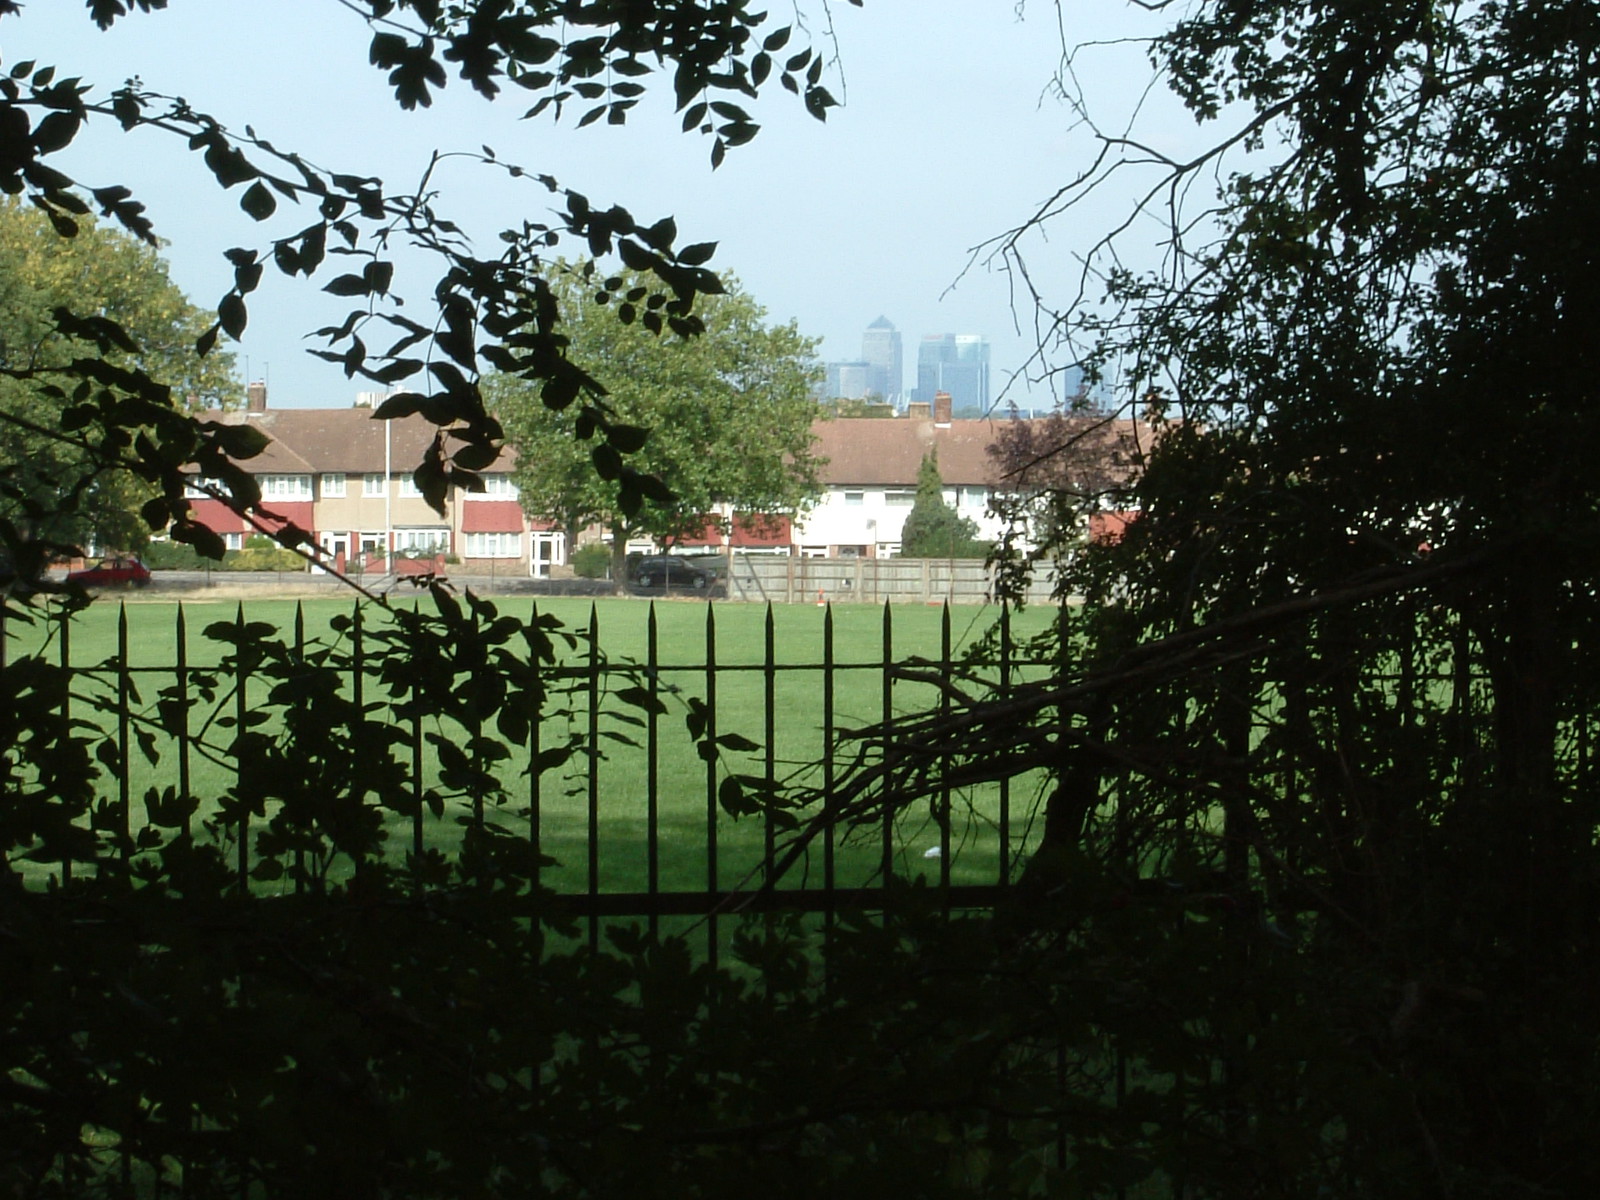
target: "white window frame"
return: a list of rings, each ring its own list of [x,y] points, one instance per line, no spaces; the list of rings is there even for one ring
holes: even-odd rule
[[[311,476],[302,474],[264,474],[255,477],[257,485],[260,489],[263,500],[308,501],[312,499]]]
[[[887,489],[884,494],[884,502],[886,506],[895,507],[910,507],[914,505],[916,496],[915,489],[900,488],[896,489]]]
[[[462,557],[472,559],[519,559],[522,554],[522,535],[512,531],[465,533]]]
[[[842,502],[845,506],[856,507],[860,507],[865,505],[865,491],[856,490],[854,491],[844,491],[842,494]]]
[[[426,527],[398,527],[393,530],[393,549],[395,553],[415,552],[428,553],[448,553],[450,549],[450,529],[444,526],[428,526]]]
[[[387,477],[380,473],[368,473],[363,476],[363,488],[362,493],[364,497],[383,497],[387,492]]]
[[[398,475],[398,495],[402,498],[421,498],[423,492],[416,484],[413,474],[408,472]]]
[[[347,489],[347,478],[344,472],[328,472],[321,475],[321,495],[325,498],[345,498]]]
[[[481,475],[484,486],[484,492],[465,492],[464,497],[469,500],[515,500],[519,498],[520,492],[507,473],[493,473]]]

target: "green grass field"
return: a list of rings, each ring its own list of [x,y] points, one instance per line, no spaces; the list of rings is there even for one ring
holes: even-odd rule
[[[770,740],[773,776],[815,782],[824,744],[825,681],[822,669],[825,610],[806,604],[771,609],[771,672],[768,663],[768,611],[765,606],[669,601],[543,599],[537,610],[578,631],[593,625],[609,662],[647,663],[650,609],[656,619],[656,675],[668,712],[658,719],[657,793],[660,885],[664,890],[702,890],[710,883],[708,844],[716,839],[718,886],[731,887],[758,872],[767,842],[760,817],[733,819],[711,802],[718,782],[729,770],[764,776]],[[541,845],[558,863],[545,880],[562,891],[586,891],[592,868],[599,891],[643,891],[647,885],[649,781],[645,728],[622,720],[644,714],[610,700],[603,704],[601,755],[591,778],[588,755],[579,755],[540,780]],[[186,626],[190,668],[213,667],[227,648],[202,636],[208,625],[236,620],[238,602],[103,599],[71,622],[67,648],[71,663],[84,668],[115,661],[123,621],[133,677],[144,709],[171,680],[180,615]],[[833,727],[837,731],[874,723],[884,715],[885,612],[876,605],[838,605],[833,610]],[[998,791],[952,797],[951,878],[956,883],[994,883],[998,864]],[[259,600],[242,610],[246,621],[267,623],[289,639],[299,615],[308,645],[336,641],[329,621],[353,608],[345,601]],[[762,749],[726,755],[712,779],[684,729],[690,700],[709,700],[708,646],[714,647],[717,732],[743,735]],[[887,656],[891,662],[940,659],[943,613],[937,607],[903,606],[891,609]],[[941,840],[927,804],[903,814],[894,831],[897,873],[938,879],[940,862],[923,856]],[[868,830],[837,846],[837,881],[842,886],[864,885],[877,877],[882,832]],[[507,763],[500,775],[513,799],[490,818],[518,835],[529,831],[530,789],[525,753]],[[136,828],[142,823],[138,797],[176,782],[173,746],[158,739],[161,761],[151,765],[135,752],[129,780]],[[999,619],[994,608],[954,608],[950,615],[950,652],[956,660]],[[221,795],[234,780],[230,764],[192,759],[191,792],[204,799]],[[936,702],[937,692],[927,684],[896,680],[888,691],[891,712],[914,712]],[[443,818],[426,817],[425,844],[448,852],[459,842],[461,810],[446,809]],[[58,661],[63,649],[58,639],[43,645],[44,629],[10,627],[8,655],[37,650]],[[1033,796],[1022,787],[1012,797],[1013,842],[1023,839]],[[785,884],[821,885],[821,845]],[[1040,630],[1054,615],[1042,608],[1013,619],[1018,640]],[[397,853],[410,845],[411,828],[396,818],[388,845]],[[521,600],[498,602],[501,612],[525,618],[534,606]],[[546,724],[545,745],[566,734],[568,725],[558,716]],[[83,687],[111,687],[110,673],[86,677]],[[598,830],[591,867],[590,804],[594,803]],[[587,713],[580,704],[573,729],[586,730]],[[581,667],[587,651],[580,648],[570,662]],[[108,796],[117,782],[101,781]]]

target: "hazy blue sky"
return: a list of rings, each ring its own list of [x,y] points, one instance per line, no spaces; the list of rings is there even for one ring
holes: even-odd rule
[[[839,59],[831,84],[847,103],[820,125],[775,86],[754,109],[763,133],[712,172],[705,138],[679,133],[667,93],[646,100],[625,128],[518,121],[527,101],[516,95],[490,105],[454,80],[430,111],[402,113],[367,58],[364,23],[333,0],[173,0],[168,12],[132,15],[102,35],[75,0],[31,0],[20,18],[0,18],[0,53],[6,66],[31,58],[107,88],[136,73],[154,90],[180,95],[233,128],[251,124],[259,134],[329,169],[380,176],[394,189],[414,183],[432,151],[492,146],[501,158],[556,177],[601,204],[622,203],[640,217],[676,216],[682,241],[719,240],[714,267],[734,272],[776,320],[795,319],[829,360],[858,357],[861,331],[881,313],[898,326],[906,342],[907,384],[914,384],[916,343],[923,333],[982,333],[992,339],[996,391],[1034,347],[1029,311],[1013,312],[1009,278],[977,264],[961,278],[972,248],[1013,226],[1083,166],[1095,145],[1071,107],[1049,93],[1061,49],[1054,5],[1034,0],[1018,21],[1015,0],[871,0],[861,9],[833,0]],[[247,221],[177,138],[109,131],[83,134],[66,166],[90,184],[127,183],[150,205],[176,281],[199,303],[214,305],[232,278],[220,252],[233,244],[257,246],[306,222],[286,206],[264,228]],[[362,385],[304,352],[304,333],[341,315],[345,304],[269,272],[239,351],[253,377],[268,376],[275,406],[331,406],[349,403]],[[462,161],[441,173],[442,210],[487,245],[497,230],[549,211],[548,195]],[[1150,72],[1136,46],[1108,45],[1079,60],[1079,79],[1102,128],[1119,128],[1139,103]],[[1055,227],[1033,250],[1038,279],[1064,290],[1075,261],[1117,213],[1111,202]],[[1119,0],[1074,0],[1069,40],[1113,39],[1154,28]],[[1140,123],[1144,138],[1171,150],[1195,136],[1187,118],[1158,101],[1146,105]],[[398,281],[421,301],[431,281],[415,273]],[[1020,402],[1048,403],[1046,389],[1022,384]]]

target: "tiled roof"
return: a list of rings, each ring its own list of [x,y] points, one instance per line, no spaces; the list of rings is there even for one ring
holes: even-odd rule
[[[948,486],[995,486],[1000,483],[996,467],[987,450],[1011,422],[997,419],[954,420],[944,425],[925,418],[841,418],[815,421],[813,453],[828,460],[819,473],[823,483],[835,487],[860,486],[914,486],[922,459],[929,450],[936,450],[941,480]],[[1106,443],[1107,451],[1120,440],[1124,465],[1136,444],[1148,444],[1150,428],[1126,419],[1110,420],[1084,418],[1081,426]]]
[[[931,420],[902,418],[840,418],[814,422],[814,454],[828,460],[819,473],[823,482],[830,485],[914,485],[921,462],[930,449],[936,450],[941,478],[946,485],[992,485],[996,476],[986,448],[995,441],[997,422],[989,420],[956,420],[941,426]]]
[[[391,427],[390,464],[396,473],[415,469],[438,428],[418,415],[386,422],[372,419],[372,408],[354,406],[346,408],[302,409],[271,409],[261,412],[208,413],[212,420],[255,425],[273,440],[261,454],[244,465],[254,474],[283,473],[379,473],[385,469],[385,426]],[[492,469],[509,471],[514,458],[508,448]]]

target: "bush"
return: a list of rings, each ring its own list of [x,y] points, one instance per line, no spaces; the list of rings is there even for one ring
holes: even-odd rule
[[[252,572],[284,572],[305,570],[305,562],[298,555],[277,545],[270,537],[254,535],[247,540],[244,550],[227,552],[220,562],[203,557],[187,544],[168,541],[155,541],[148,543],[141,555],[142,561],[153,570],[202,570]]]
[[[590,542],[578,547],[571,556],[571,565],[576,575],[582,578],[595,579],[602,579],[607,577],[610,568],[611,556],[609,547],[599,542]]]
[[[218,563],[201,557],[189,544],[170,541],[151,541],[141,552],[141,559],[151,570],[199,570],[207,568],[218,568]]]

